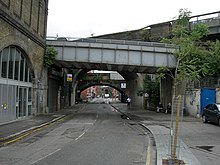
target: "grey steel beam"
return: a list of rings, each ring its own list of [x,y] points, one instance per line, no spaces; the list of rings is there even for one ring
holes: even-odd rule
[[[150,43],[146,42],[138,43],[135,42],[136,45],[132,45],[131,41],[128,46],[124,43],[119,45],[115,40],[114,43],[97,43],[93,42],[91,43],[71,41],[48,41],[47,44],[49,46],[53,46],[58,52],[57,60],[70,62],[75,64],[79,62],[82,63],[89,63],[83,66],[89,70],[89,66],[96,64],[94,67],[96,69],[103,69],[97,66],[97,64],[101,64],[105,64],[105,68],[112,69],[111,65],[121,65],[117,67],[119,71],[122,71],[124,67],[122,66],[151,67],[157,67],[166,66],[171,68],[175,68],[175,57],[171,54],[176,50],[170,45],[159,43]],[[132,67],[128,70],[133,70],[136,69]]]

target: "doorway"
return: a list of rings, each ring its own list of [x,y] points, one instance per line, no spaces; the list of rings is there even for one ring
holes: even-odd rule
[[[26,87],[17,87],[17,97],[16,112],[16,117],[18,118],[28,116],[28,103],[27,105],[28,101],[28,88]]]
[[[207,88],[203,88],[201,89],[200,102],[200,112],[201,116],[203,114],[203,110],[205,106],[211,103],[215,103],[216,101],[216,91],[215,89]]]

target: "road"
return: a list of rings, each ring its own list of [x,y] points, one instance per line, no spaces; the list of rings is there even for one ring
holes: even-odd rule
[[[201,165],[211,165],[211,164],[215,165],[219,164],[220,158],[220,128],[216,124],[210,123],[205,124],[200,121],[201,122],[186,122],[182,123],[182,130],[181,137],[197,158],[200,161]]]
[[[200,120],[195,118],[191,118],[187,120],[188,117],[183,117],[187,119],[186,120],[180,123],[180,132],[179,136],[190,149],[195,156],[199,161],[201,165],[215,165],[219,164],[220,158],[220,128],[218,125],[211,123],[204,123]],[[170,126],[170,122],[165,121],[161,121],[157,124],[160,124],[168,127]]]
[[[180,132],[178,137],[187,145],[194,155],[199,161],[201,165],[215,165],[219,164],[220,158],[220,128],[218,125],[211,123],[203,123],[201,119],[189,116],[184,116],[182,122],[180,122]],[[168,128],[170,127],[170,114],[158,113],[147,111],[143,113],[143,111],[138,111],[140,112],[135,111],[135,114],[139,116],[140,120],[145,121],[151,125],[159,125]],[[148,126],[148,124],[145,125]]]
[[[128,120],[125,118],[108,104],[99,104],[108,101],[101,99],[94,99],[92,104],[88,104],[81,110],[76,113],[74,110],[71,117],[67,120],[53,124],[13,144],[0,148],[0,165],[21,165],[40,164],[45,165],[51,164],[58,165],[72,164],[76,165],[80,164],[84,165],[91,164],[105,164],[146,165],[146,159],[148,143],[152,138],[145,129],[138,124],[138,121],[145,121],[146,125],[158,125],[166,127],[166,128],[170,126],[170,114],[156,113],[152,111],[141,111],[137,109],[128,111],[127,110],[126,104],[111,104],[121,110],[121,111],[130,114],[133,120]],[[199,119],[187,116],[185,116],[180,126],[180,137],[193,153],[202,165],[219,164],[220,156],[220,131],[219,126],[211,123],[204,123]],[[151,160],[155,159],[152,153],[151,155]],[[135,114],[137,116],[131,115],[131,113]]]
[[[220,158],[220,128],[218,125],[211,123],[203,123],[201,119],[190,116],[184,116],[182,122],[180,122],[180,132],[179,136],[184,143],[188,146],[194,155],[199,161],[201,165],[215,165],[219,164]],[[132,113],[138,116],[139,120],[144,121],[146,126],[151,125],[158,125],[166,127],[164,128],[169,128],[170,126],[170,118],[171,120],[170,114],[158,113],[156,113],[152,111],[142,111],[135,109],[136,110],[132,110],[128,113]],[[124,112],[126,112],[126,105],[119,104],[115,104],[116,107]]]
[[[51,164],[56,165],[115,165],[145,165],[147,149],[149,140],[144,128],[137,124],[136,122],[121,118],[121,114],[113,109],[109,104],[87,104],[83,109],[76,113],[68,120],[61,123],[54,124],[54,125],[44,129],[18,142],[8,146],[0,148],[0,157],[2,165],[7,165],[11,164],[16,165],[28,165],[32,164],[37,165],[47,165]]]

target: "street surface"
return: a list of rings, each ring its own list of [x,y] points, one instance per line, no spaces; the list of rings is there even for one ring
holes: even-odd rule
[[[149,135],[147,130],[140,126],[138,123],[141,122],[145,124],[145,126],[159,125],[168,128],[170,127],[170,114],[158,113],[153,111],[133,109],[127,110],[126,104],[118,103],[114,105],[115,100],[100,98],[92,99],[90,104],[85,104],[84,108],[77,112],[72,109],[72,115],[64,121],[58,122],[34,133],[27,137],[13,144],[0,148],[0,165],[28,165],[32,164],[37,165],[47,165],[51,164],[56,165],[73,165],[113,165],[146,165],[148,144],[152,139],[153,135]],[[202,165],[218,165],[220,160],[220,127],[212,123],[202,123],[202,120],[194,117],[185,116],[180,124],[180,134],[179,136],[182,140],[191,150]],[[132,120],[128,120],[127,117],[122,115],[108,104],[109,102],[117,109],[130,116]],[[151,160],[155,159],[154,154],[151,153]]]
[[[193,120],[194,119],[187,121],[183,121],[180,125],[180,132],[179,136],[190,149],[199,161],[201,165],[216,165],[220,164],[220,127],[215,124],[211,123],[204,123],[200,120],[197,119]],[[164,121],[160,121],[160,124],[164,125],[168,127],[170,126],[170,122]]]
[[[182,131],[180,136],[200,162],[201,164],[202,165],[216,165],[220,164],[220,127],[215,124],[211,123],[193,122],[184,122],[182,125]]]
[[[143,127],[142,127],[133,121],[121,118],[121,114],[114,109],[108,104],[87,104],[83,109],[73,115],[71,119],[55,124],[40,131],[16,143],[0,148],[0,165],[28,165],[32,164],[37,165],[71,165],[123,165],[146,165],[146,153],[148,142],[148,138]]]
[[[203,123],[201,119],[193,117],[188,116],[184,116],[182,122],[180,122],[180,132],[178,138],[181,138],[184,143],[189,147],[194,155],[199,161],[201,165],[216,165],[220,164],[220,128],[218,125],[211,123]],[[170,114],[158,113],[156,113],[152,111],[144,111],[146,112],[135,110],[131,110],[130,114],[131,113],[133,113],[138,116],[140,120],[146,123],[145,125],[157,125],[163,126],[167,128],[171,127],[170,126],[170,121],[171,117]],[[126,106],[117,106],[121,109]]]

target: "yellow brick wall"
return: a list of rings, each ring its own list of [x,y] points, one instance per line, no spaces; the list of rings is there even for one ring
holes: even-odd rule
[[[47,17],[47,10],[48,0],[10,0],[12,1],[6,0],[0,0],[0,9],[4,11],[6,13],[12,18],[19,23],[25,28],[29,31],[34,35],[44,41],[46,29],[45,30],[46,25],[45,21]]]

